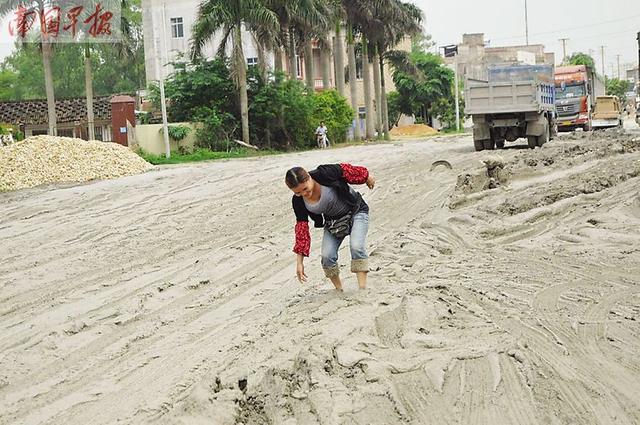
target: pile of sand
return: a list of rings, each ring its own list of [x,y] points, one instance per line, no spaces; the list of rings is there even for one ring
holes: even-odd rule
[[[427,125],[421,124],[415,124],[411,125],[396,127],[390,130],[390,134],[394,136],[406,136],[417,137],[433,135],[438,133],[438,131]]]
[[[5,147],[0,148],[0,191],[8,191],[34,187],[42,184],[68,182],[84,182],[97,179],[110,179],[142,173],[153,167],[128,148],[118,144],[62,137],[40,136],[35,136]]]

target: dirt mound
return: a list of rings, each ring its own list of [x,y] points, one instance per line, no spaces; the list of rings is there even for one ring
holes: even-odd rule
[[[109,143],[62,137],[40,136],[35,136],[5,147],[0,148],[0,191],[8,191],[28,188],[50,183],[75,182],[84,182],[97,179],[110,179],[142,173],[153,167],[128,148],[115,143]]]
[[[489,189],[492,189],[507,183],[509,178],[509,173],[505,168],[505,160],[498,155],[487,157],[481,161],[484,166],[484,169],[469,173],[459,174],[455,189],[457,192],[468,194],[478,192]]]
[[[421,124],[415,124],[411,125],[396,127],[389,131],[392,136],[406,136],[417,137],[433,135],[438,133],[438,131],[427,125]]]

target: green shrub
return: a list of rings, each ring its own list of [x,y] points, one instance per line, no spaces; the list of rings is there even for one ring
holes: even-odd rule
[[[253,143],[260,147],[292,149],[310,147],[314,145],[314,132],[315,128],[313,119],[314,103],[314,94],[309,92],[301,82],[294,80],[285,80],[278,76],[267,82],[256,76],[251,76],[249,87],[249,113],[250,131]]]
[[[325,90],[314,96],[314,105],[313,120],[316,127],[323,120],[328,129],[328,138],[334,143],[340,143],[346,141],[346,136],[347,130],[352,123],[354,116],[354,111],[348,104],[346,98],[342,97],[336,90]]]
[[[168,127],[168,134],[170,139],[178,143],[186,138],[189,133],[193,130],[189,127],[184,125],[179,125],[175,126],[170,124]]]
[[[238,124],[234,116],[226,112],[220,112],[214,108],[206,107],[200,107],[195,111],[194,120],[202,124],[196,128],[196,146],[215,151],[229,151],[229,140],[232,139],[237,128]]]

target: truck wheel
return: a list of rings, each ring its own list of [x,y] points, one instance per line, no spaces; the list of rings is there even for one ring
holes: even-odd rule
[[[484,145],[482,140],[474,140],[474,143],[475,151],[480,151],[484,150]]]
[[[499,149],[504,149],[505,145],[505,140],[501,139],[499,139],[495,141],[496,148]]]
[[[528,146],[530,149],[534,149],[537,145],[537,137],[535,136],[527,136]]]
[[[489,139],[490,140],[485,140],[483,141],[484,147],[484,149],[488,150],[492,150],[495,149],[495,143],[493,140]]]
[[[546,125],[542,135],[538,137],[537,138],[537,144],[540,148],[550,140],[549,127],[550,126]]]

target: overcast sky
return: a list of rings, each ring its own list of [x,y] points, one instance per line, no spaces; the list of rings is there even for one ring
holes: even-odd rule
[[[631,63],[636,64],[638,60],[638,45],[636,39],[637,34],[640,30],[640,0],[581,0],[577,1],[557,0],[528,0],[529,44],[544,44],[547,51],[555,52],[557,62],[562,61],[562,44],[558,39],[567,37],[567,55],[579,51],[592,54],[600,71],[602,67],[600,46],[605,45],[605,66],[607,74],[611,76],[612,66],[617,77],[617,59],[616,55],[620,55],[621,64]],[[439,45],[460,43],[463,33],[485,33],[485,40],[490,40],[490,46],[497,46],[525,44],[525,0],[415,0],[414,2],[425,12],[425,29]]]
[[[555,52],[557,61],[562,60],[562,46],[558,39],[567,37],[567,54],[579,51],[592,54],[600,71],[602,66],[600,46],[605,45],[605,67],[608,75],[617,76],[617,54],[622,65],[638,62],[638,49],[636,35],[640,28],[640,0],[528,0],[529,44],[545,44],[547,51]],[[525,0],[413,0],[425,13],[425,29],[439,45],[460,43],[464,33],[484,33],[491,46],[497,46],[525,44],[525,23],[524,10]],[[1,24],[0,39],[0,60],[10,53],[12,46],[6,39],[6,22]]]

